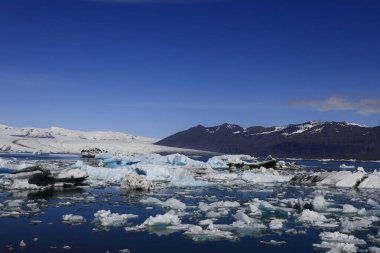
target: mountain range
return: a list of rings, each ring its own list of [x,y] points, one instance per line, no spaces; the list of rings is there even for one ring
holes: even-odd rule
[[[380,160],[380,126],[372,127],[362,126],[354,123],[340,122],[310,121],[300,124],[292,124],[284,126],[276,126],[270,127],[254,126],[246,128],[233,124],[224,124],[212,127],[207,127],[199,125],[160,140],[156,144],[161,145],[210,151],[224,153],[237,154],[242,153],[257,156],[265,156],[269,154],[279,157],[307,158],[320,159],[324,158],[339,159]]]

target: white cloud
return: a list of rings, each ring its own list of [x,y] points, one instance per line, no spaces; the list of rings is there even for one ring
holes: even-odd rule
[[[320,100],[315,99],[311,99],[295,100],[290,101],[290,104],[297,107],[305,107],[316,110],[323,111],[354,111],[358,114],[365,115],[369,115],[380,114],[380,98],[368,99],[351,100],[342,96],[332,96],[328,98]]]

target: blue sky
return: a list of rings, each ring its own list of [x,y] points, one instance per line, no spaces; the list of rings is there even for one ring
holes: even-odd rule
[[[380,0],[314,0],[310,1],[282,0],[56,0],[0,0],[0,122],[11,126],[60,127],[87,130],[117,130],[145,136],[162,137],[198,124],[209,126],[227,122],[239,124],[243,126],[260,125],[268,126],[302,122],[315,119],[322,120],[350,121],[372,126],[380,123]]]

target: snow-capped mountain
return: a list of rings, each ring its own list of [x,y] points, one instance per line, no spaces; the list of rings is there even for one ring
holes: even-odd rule
[[[154,145],[157,139],[142,137],[120,132],[102,131],[83,131],[71,130],[57,127],[45,128],[34,128],[30,127],[20,128],[12,127],[4,125],[0,125],[0,151],[19,152],[74,153],[78,153],[85,148],[98,148],[107,150],[110,152],[122,153],[137,152],[143,153],[156,152],[162,152],[177,151],[178,148],[167,147]]]
[[[245,128],[232,124],[224,124],[212,127],[206,127],[199,125],[182,132],[177,133],[157,142],[157,144],[185,148],[192,148],[224,153],[241,153],[252,154],[258,156],[263,156],[270,154],[277,156],[286,157],[319,158],[331,158],[380,160],[380,126],[374,127],[369,127],[347,122],[338,122],[311,121],[300,124],[293,124],[285,126],[278,126],[268,127],[256,126]]]

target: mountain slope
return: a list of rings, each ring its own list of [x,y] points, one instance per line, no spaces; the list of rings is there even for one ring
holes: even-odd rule
[[[56,127],[46,128],[17,128],[4,125],[0,125],[0,151],[17,152],[32,152],[57,153],[78,153],[84,148],[98,148],[107,150],[110,152],[122,153],[137,152],[141,153],[158,152],[173,152],[188,151],[177,148],[160,146],[154,145],[157,139],[142,137],[120,132],[100,131],[81,131],[65,129]]]
[[[200,125],[175,134],[161,140],[155,144],[185,148],[191,148],[224,153],[241,153],[252,154],[258,156],[264,156],[270,154],[277,156],[284,157],[321,158],[330,158],[376,160],[380,160],[380,126],[374,127],[367,127],[345,122],[333,122],[311,121],[306,123],[277,127],[265,127],[255,126],[247,128],[243,128],[237,125],[225,124],[213,127],[205,127]]]

